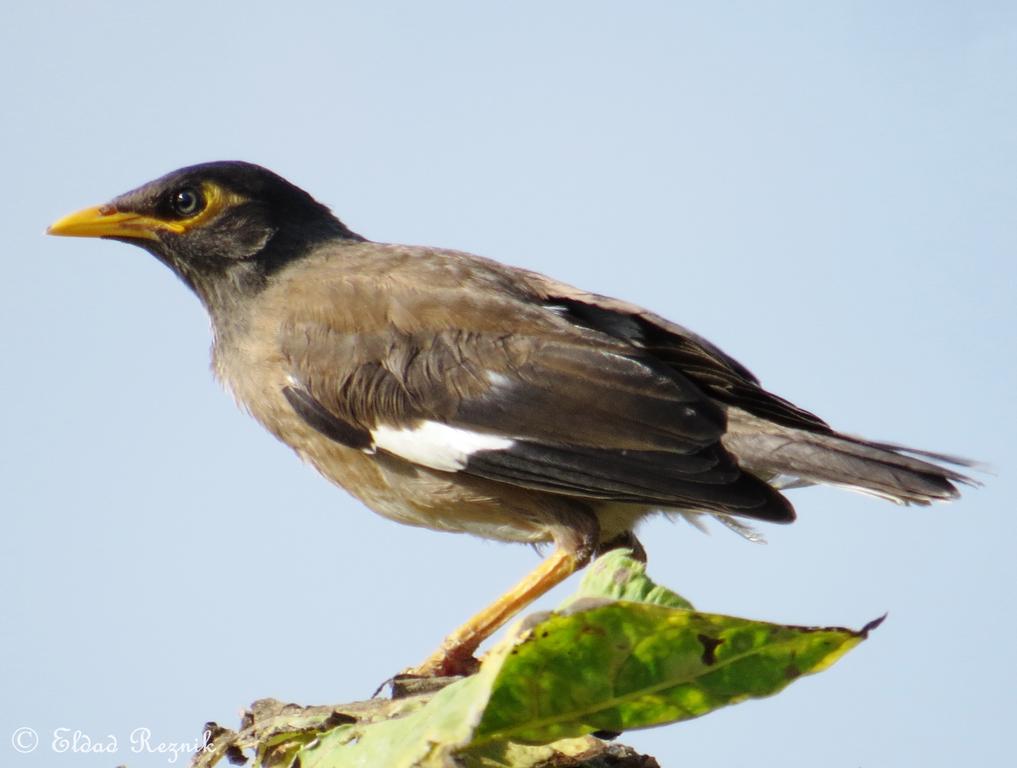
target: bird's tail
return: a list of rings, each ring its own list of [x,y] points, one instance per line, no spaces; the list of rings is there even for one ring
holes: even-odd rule
[[[977,485],[976,481],[954,468],[979,466],[974,462],[953,456],[917,450],[889,443],[877,442],[838,433],[814,432],[777,425],[742,412],[729,414],[728,432],[723,439],[724,445],[736,458],[742,468],[780,487],[821,483],[838,486],[887,499],[897,503],[926,505],[934,501],[947,501],[959,497],[958,484]]]

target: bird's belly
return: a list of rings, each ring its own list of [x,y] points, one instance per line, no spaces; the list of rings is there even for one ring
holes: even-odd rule
[[[486,488],[486,482],[416,466],[396,458],[380,454],[369,454],[341,446],[327,447],[317,444],[307,450],[297,450],[298,454],[327,478],[347,491],[377,513],[399,523],[441,531],[468,533],[485,538],[511,542],[548,542],[552,537],[545,522],[532,513],[532,504],[522,503],[517,494]]]
[[[634,530],[639,522],[659,510],[649,506],[618,502],[602,501],[593,505],[593,509],[597,517],[600,528],[600,542],[608,542],[623,534]]]
[[[576,505],[577,499],[517,487],[456,473],[448,473],[417,466],[384,454],[369,454],[339,446],[324,453],[319,443],[310,450],[297,452],[323,475],[350,493],[378,514],[400,523],[440,531],[471,534],[479,537],[508,542],[535,543],[552,542],[564,509]],[[598,517],[600,541],[608,541],[630,530],[653,510],[644,506],[590,500],[582,503]],[[336,454],[344,454],[339,461]]]
[[[442,531],[463,532],[502,541],[529,542],[551,541],[549,526],[553,518],[553,502],[542,501],[539,494],[457,474],[423,468],[380,452],[371,453],[341,445],[313,429],[295,412],[282,393],[288,382],[284,361],[276,355],[256,353],[273,345],[249,342],[215,347],[213,369],[240,405],[274,435],[325,476],[379,514],[400,523]]]
[[[650,510],[640,506],[567,497],[475,477],[459,472],[446,472],[420,466],[380,451],[371,452],[349,447],[324,436],[301,418],[282,394],[288,383],[285,367],[280,359],[249,354],[251,349],[269,345],[241,345],[230,350],[217,350],[214,368],[240,405],[268,430],[326,477],[377,513],[399,523],[442,531],[466,533],[499,541],[531,543],[558,541],[561,537],[563,521],[591,513],[598,518],[600,541],[607,541],[628,530]],[[234,355],[243,358],[238,365]]]

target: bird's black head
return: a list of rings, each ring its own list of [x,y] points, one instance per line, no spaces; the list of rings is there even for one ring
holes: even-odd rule
[[[272,273],[305,255],[323,242],[338,240],[362,240],[308,194],[267,169],[248,163],[232,161],[207,163],[177,170],[113,199],[107,204],[79,211],[54,223],[47,232],[57,235],[104,237],[130,242],[148,250],[177,273],[212,310],[216,302],[259,290]]]

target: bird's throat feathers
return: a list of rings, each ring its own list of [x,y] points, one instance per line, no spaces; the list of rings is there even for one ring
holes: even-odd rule
[[[156,244],[136,243],[150,251],[180,277],[185,284],[192,289],[216,320],[237,316],[237,309],[265,289],[274,274],[309,257],[324,242],[334,241],[339,227],[348,232],[337,219],[297,230],[289,227],[278,228],[248,223],[237,226],[236,232],[227,232],[234,227],[220,227],[219,232],[226,234],[224,246],[229,252],[219,252],[209,243],[203,244],[201,251],[180,259],[178,252],[168,254]],[[352,233],[344,235],[352,241],[364,240]]]

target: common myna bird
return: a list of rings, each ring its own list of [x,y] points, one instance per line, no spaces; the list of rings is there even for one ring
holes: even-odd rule
[[[138,244],[168,266],[196,293],[212,318],[214,371],[243,407],[320,472],[380,514],[401,523],[507,541],[554,544],[553,553],[509,592],[446,638],[440,650],[412,671],[422,675],[469,670],[477,646],[510,617],[604,550],[622,546],[644,553],[632,531],[643,518],[661,511],[687,516],[711,515],[740,530],[742,519],[790,523],[796,514],[779,488],[818,483],[837,485],[907,505],[954,499],[967,477],[946,465],[964,465],[963,460],[839,434],[818,417],[765,390],[750,371],[704,338],[635,305],[580,290],[538,274],[458,251],[371,242],[354,232],[304,191],[264,168],[241,162],[214,162],[177,170],[101,205],[69,215],[50,226],[49,234],[109,238]]]

